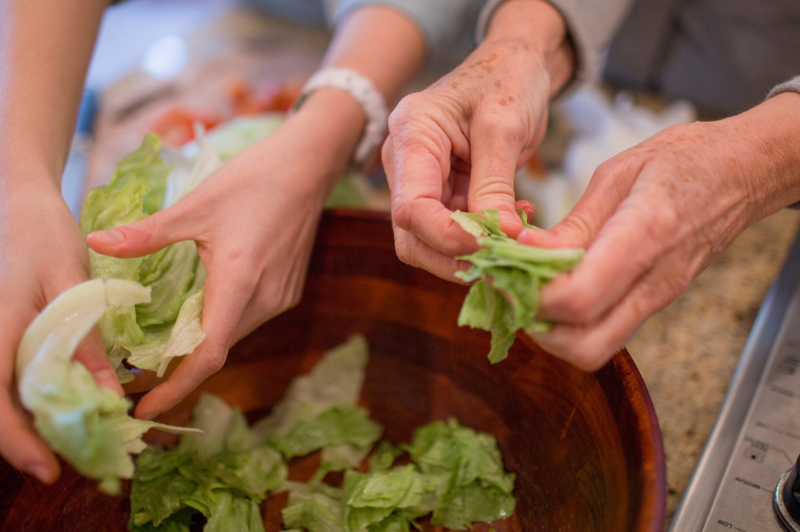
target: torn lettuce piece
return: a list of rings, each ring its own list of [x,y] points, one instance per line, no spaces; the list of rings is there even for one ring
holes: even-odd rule
[[[258,504],[265,499],[269,491],[277,489],[285,483],[287,467],[281,454],[268,446],[256,445],[249,426],[242,413],[212,394],[203,394],[195,406],[190,425],[206,431],[197,438],[184,438],[170,451],[148,449],[137,459],[137,468],[131,488],[131,516],[128,527],[130,531],[145,530],[148,523],[158,531],[175,516],[191,509],[192,514],[203,515],[207,520],[204,531],[231,530],[264,531]]]
[[[479,482],[473,482],[465,486],[457,488],[445,496],[436,510],[431,520],[432,524],[441,525],[448,529],[455,530],[471,529],[474,523],[479,522],[492,523],[509,517],[514,513],[516,502],[514,494],[506,493],[494,486],[483,484]]]
[[[350,532],[345,526],[342,519],[342,490],[325,485],[311,486],[295,482],[287,482],[282,489],[288,489],[290,493],[287,505],[282,511],[283,525],[288,528],[300,527],[309,532]]]
[[[197,490],[198,485],[194,480],[184,477],[179,471],[180,466],[191,459],[189,454],[179,449],[169,452],[151,447],[142,452],[136,461],[137,470],[131,485],[131,512],[129,520],[129,531],[150,523],[160,529],[161,524],[186,508],[185,499]]]
[[[282,453],[288,458],[307,455],[314,451],[330,446],[338,446],[348,444],[361,448],[369,448],[379,439],[382,432],[382,427],[370,419],[367,410],[354,406],[331,408],[308,421],[300,422],[285,435],[270,439],[270,444]]]
[[[286,436],[293,428],[301,423],[309,421],[331,408],[353,406],[357,404],[363,384],[366,366],[369,358],[368,343],[362,335],[355,335],[346,342],[328,351],[308,374],[294,379],[284,397],[274,406],[271,414],[254,424],[253,430],[258,440],[263,441]]]
[[[98,328],[109,358],[122,382],[129,382],[134,376],[121,364],[124,359],[136,367],[156,371],[161,377],[172,359],[192,352],[205,338],[201,328],[202,296],[205,274],[194,241],[177,243],[146,257],[126,259],[103,256],[89,250],[92,278],[133,280],[151,288],[152,299],[147,303],[111,307],[99,321]],[[219,165],[218,155],[211,144],[201,142],[202,147],[196,163],[190,166],[177,162],[174,167],[163,162],[161,141],[154,134],[146,134],[140,148],[120,160],[109,184],[89,191],[79,223],[84,236],[94,231],[111,229],[140,220],[170,205],[212,173]]]
[[[129,363],[139,368],[156,371],[158,376],[162,377],[172,359],[192,353],[205,340],[205,334],[202,329],[201,322],[205,290],[201,289],[184,300],[177,317],[172,327],[166,330],[150,332],[145,332],[145,343],[141,345],[130,346],[126,349],[130,352],[128,359]]]
[[[505,472],[501,453],[493,436],[460,425],[455,419],[450,419],[447,423],[435,422],[416,431],[411,444],[404,446],[433,487],[439,498],[439,502],[433,514],[431,524],[439,524],[451,529],[462,529],[471,528],[474,522],[491,522],[509,517],[513,513],[516,501],[513,494],[515,475]]]
[[[194,509],[186,507],[172,515],[157,526],[151,520],[141,525],[135,525],[129,520],[128,527],[129,532],[190,532],[193,516],[197,513]]]
[[[402,527],[402,520],[408,523],[413,519],[431,512],[437,505],[437,498],[433,488],[425,477],[419,473],[413,464],[403,466],[380,472],[365,474],[350,470],[345,475],[343,500],[344,506],[343,517],[348,530],[372,529],[377,526],[383,529],[390,523],[382,524],[392,515],[392,520]]]
[[[174,432],[200,432],[196,429],[178,428],[132,418],[127,414],[132,402],[99,385],[83,365],[71,360],[76,347],[110,306],[142,303],[149,299],[149,289],[131,281],[97,279],[73,287],[56,298],[28,327],[18,349],[16,370],[22,403],[34,416],[34,426],[51,447],[82,474],[100,481],[99,488],[106,493],[119,493],[121,478],[132,478],[134,466],[129,453],[140,453],[146,446],[140,437],[151,427]]]
[[[143,328],[175,321],[187,294],[194,284],[197,266],[200,261],[194,242],[184,240],[146,257],[141,266],[140,277],[139,281],[145,286],[151,287],[151,302],[136,306],[136,317],[138,325]]]
[[[264,526],[258,502],[249,498],[238,497],[228,490],[214,490],[214,504],[211,508],[210,515],[203,531],[208,532],[264,532]]]
[[[464,230],[476,237],[482,249],[470,255],[458,258],[472,263],[472,267],[465,271],[457,272],[456,276],[466,282],[475,282],[466,297],[457,324],[490,331],[492,336],[489,358],[493,364],[505,359],[514,340],[516,332],[521,329],[531,332],[546,332],[550,326],[548,322],[535,318],[539,305],[539,289],[561,273],[571,271],[583,257],[583,249],[546,249],[523,245],[503,233],[499,225],[499,210],[483,210],[481,215],[457,211],[451,216]],[[525,226],[531,228],[524,213],[520,210],[520,215]]]
[[[379,472],[388,470],[394,462],[403,452],[401,448],[397,447],[386,441],[381,441],[377,448],[370,458],[369,461],[369,472]]]

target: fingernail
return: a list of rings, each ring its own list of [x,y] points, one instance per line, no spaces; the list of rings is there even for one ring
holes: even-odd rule
[[[107,245],[117,245],[125,241],[125,237],[123,233],[116,229],[111,230],[95,232],[88,235],[102,244]]]
[[[50,469],[43,464],[32,464],[25,468],[26,472],[32,475],[44,483],[50,483],[52,480],[52,473]]]

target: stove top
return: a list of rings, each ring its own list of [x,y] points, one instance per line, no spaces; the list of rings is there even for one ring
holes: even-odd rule
[[[732,380],[715,425],[671,525],[670,532],[707,532],[728,531],[751,532],[784,532],[773,510],[773,499],[777,485],[784,473],[791,469],[800,453],[800,282],[800,234],[798,234],[781,272],[765,299]]]

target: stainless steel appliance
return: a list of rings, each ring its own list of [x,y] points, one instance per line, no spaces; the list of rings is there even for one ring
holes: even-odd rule
[[[789,475],[800,452],[800,281],[800,235],[797,236],[783,268],[766,297],[744,350],[715,425],[671,525],[670,532],[718,532],[727,531],[750,532],[800,532],[800,525],[789,513],[800,516],[800,504],[795,499],[797,474]],[[790,486],[775,490],[782,478]],[[785,514],[783,525],[778,521],[781,513]]]

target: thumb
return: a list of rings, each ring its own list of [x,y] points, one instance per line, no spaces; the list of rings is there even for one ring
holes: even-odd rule
[[[512,237],[516,237],[524,228],[515,208],[514,178],[518,159],[523,147],[517,136],[504,126],[497,126],[493,119],[491,124],[476,120],[470,136],[471,154],[471,171],[468,198],[469,211],[477,213],[486,209],[499,209],[501,230]]]
[[[170,245],[180,241],[192,239],[197,230],[198,221],[192,213],[192,209],[183,207],[180,202],[141,220],[109,230],[92,232],[86,238],[87,243],[91,249],[100,254],[123,258],[138,257],[154,253]]]

